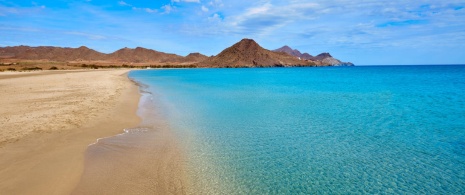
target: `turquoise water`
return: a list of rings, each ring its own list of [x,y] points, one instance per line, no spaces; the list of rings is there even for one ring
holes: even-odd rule
[[[131,71],[129,77],[148,86],[145,90],[150,91],[158,108],[164,112],[170,126],[176,134],[188,157],[186,163],[195,193],[259,194],[366,193],[465,194],[465,66],[374,66],[366,67],[282,68],[248,69],[172,69]]]

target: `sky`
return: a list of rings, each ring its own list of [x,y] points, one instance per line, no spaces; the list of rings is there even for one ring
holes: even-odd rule
[[[101,52],[110,53],[124,47],[134,48],[138,46],[184,56],[192,52],[199,52],[209,56],[218,54],[224,49],[245,38],[252,38],[263,47],[271,50],[287,45],[295,49],[315,55],[326,51],[342,61],[348,61],[358,65],[452,64],[465,64],[465,0],[228,0],[66,0],[45,1],[41,0],[0,0],[0,47],[21,45],[40,46],[78,47],[83,45]]]

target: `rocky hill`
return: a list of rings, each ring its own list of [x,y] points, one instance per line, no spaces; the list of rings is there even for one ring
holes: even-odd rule
[[[302,59],[311,60],[311,59],[313,56],[307,53],[303,53],[303,55],[299,50],[290,48],[290,47],[286,45],[282,47],[274,50],[272,51],[279,52],[284,52],[290,54],[290,55],[298,57]]]
[[[226,49],[217,55],[209,58],[206,60],[195,65],[202,67],[262,67],[285,66],[312,66],[317,65],[312,62],[298,59],[293,56],[283,52],[273,52],[269,50],[263,48],[252,39],[242,39],[241,41]]]
[[[159,62],[162,63],[166,63],[182,61],[183,57],[175,54],[171,54],[160,52],[153,50],[140,47],[138,47],[134,49],[127,48],[123,48],[112,53],[108,55],[108,60],[113,61],[131,63],[155,63]]]
[[[333,57],[328,53],[322,53],[316,56],[313,56],[307,53],[302,54],[299,50],[290,48],[290,47],[286,45],[278,49],[273,50],[273,51],[278,52],[284,52],[301,59],[309,60],[311,61],[315,61],[315,63],[320,64],[335,66],[353,66],[353,64],[349,62],[343,62]]]
[[[36,47],[22,46],[17,46],[13,47],[0,47],[0,59],[32,60],[37,60],[61,62],[77,62],[82,61],[91,62],[104,61],[108,63],[153,63],[164,64],[187,63],[196,63],[205,60],[207,57],[199,53],[190,55],[185,57],[174,54],[165,53],[140,47],[134,49],[126,48],[121,49],[109,54],[101,53],[83,46],[76,48],[68,48],[45,46]]]
[[[86,60],[90,61],[99,60],[104,60],[107,56],[104,54],[88,48],[84,46],[77,48],[66,48],[47,46],[34,47],[24,46],[18,46],[16,47],[8,47],[0,48],[0,58],[8,58],[28,60],[39,60],[62,61],[69,61]]]
[[[187,55],[184,59],[184,62],[201,62],[209,58],[207,57],[209,56],[204,55],[200,53],[196,52],[197,53],[191,53]]]

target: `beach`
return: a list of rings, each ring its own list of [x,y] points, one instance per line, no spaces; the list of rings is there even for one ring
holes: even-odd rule
[[[140,119],[136,114],[140,96],[138,86],[126,77],[128,70],[79,70],[73,71],[6,72],[0,73],[0,127],[0,190],[0,194],[70,194],[80,181],[84,168],[85,154],[89,145],[96,142],[98,138],[107,137],[122,133],[125,128],[135,127],[140,123]]]

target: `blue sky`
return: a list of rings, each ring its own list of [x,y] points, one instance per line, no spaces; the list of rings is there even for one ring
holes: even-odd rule
[[[398,64],[465,64],[465,0],[418,0],[414,1],[402,0],[381,1],[373,0],[240,0],[153,0],[149,1],[131,0],[59,0],[51,1],[33,0],[0,0],[0,46],[14,46],[18,45],[76,47],[84,45],[101,52],[109,53],[124,47],[135,47],[139,46],[165,52],[186,55],[191,52],[200,52],[207,55],[215,55],[243,38],[253,38],[266,49],[275,49],[285,45],[315,55],[325,51],[344,61],[349,61],[359,65]]]

